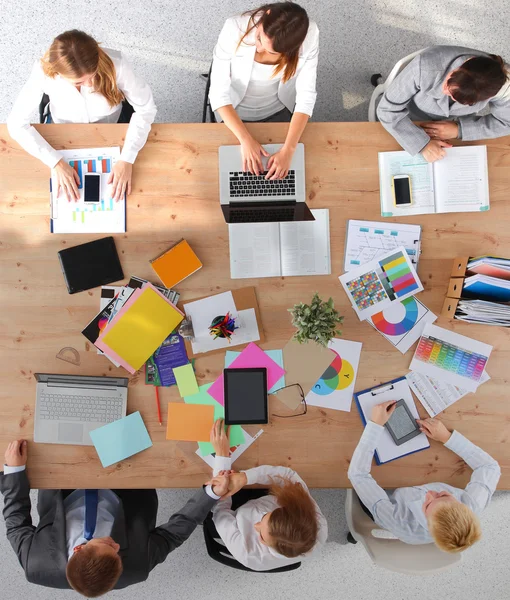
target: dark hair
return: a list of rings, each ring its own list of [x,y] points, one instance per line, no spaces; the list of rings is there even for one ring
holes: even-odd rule
[[[69,583],[74,590],[88,598],[96,598],[112,590],[117,582],[123,570],[122,561],[119,555],[98,553],[97,548],[85,546],[69,559],[66,570],[66,575]]]
[[[275,65],[274,76],[283,70],[282,82],[286,82],[294,76],[298,62],[299,50],[306,37],[309,26],[309,20],[306,10],[294,2],[286,1],[261,6],[254,10],[243,13],[250,16],[248,28],[241,39],[239,45],[243,42],[247,35],[256,27],[261,24],[265,34],[271,39],[274,51],[281,54],[281,60]]]
[[[467,60],[457,69],[453,72],[447,81],[447,85],[454,99],[461,104],[468,105],[473,105],[478,102],[487,100],[495,96],[500,90],[507,80],[508,76],[503,59],[497,55],[475,57]]]

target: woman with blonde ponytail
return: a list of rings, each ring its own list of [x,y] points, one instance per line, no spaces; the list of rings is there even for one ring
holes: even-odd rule
[[[50,145],[30,123],[30,118],[39,105],[43,93],[49,96],[51,121],[55,123],[129,123],[120,159],[114,166],[110,179],[113,199],[118,200],[131,192],[132,165],[146,141],[157,111],[150,87],[133,72],[132,68],[120,52],[102,48],[90,35],[78,30],[69,30],[57,36],[42,59],[35,62],[30,76],[20,93],[7,120],[9,133],[27,152],[39,159],[52,169],[58,184],[57,194],[64,192],[69,200],[79,198],[78,189],[79,181],[77,173],[63,160],[61,154]]]
[[[211,441],[215,450],[214,475],[229,474],[229,492],[212,509],[213,535],[220,539],[234,558],[245,567],[257,571],[266,571],[300,562],[325,543],[327,536],[327,523],[318,506],[311,496],[305,482],[291,468],[265,465],[237,473],[230,472],[229,443],[222,419],[215,422],[211,434]],[[246,502],[233,511],[236,499],[231,497],[245,486],[255,484],[269,486],[269,494]],[[204,526],[211,526],[206,520]]]

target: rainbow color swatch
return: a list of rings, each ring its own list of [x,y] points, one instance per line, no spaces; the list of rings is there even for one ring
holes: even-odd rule
[[[336,357],[317,382],[312,389],[314,393],[322,396],[331,394],[337,390],[342,390],[348,387],[353,383],[355,376],[354,369],[350,362],[341,358],[339,354],[333,350],[335,353]]]
[[[420,287],[404,255],[400,250],[390,256],[379,261],[378,276],[389,298],[393,300],[407,295],[415,290],[419,290]]]
[[[469,379],[479,382],[487,362],[488,357],[472,352],[464,350],[457,346],[434,337],[423,335],[420,339],[415,355],[415,359]]]
[[[413,328],[417,321],[419,312],[417,303],[414,297],[410,297],[400,301],[405,308],[405,314],[401,321],[394,323],[388,321],[384,315],[384,311],[372,315],[371,319],[376,329],[382,333],[391,336],[395,336],[402,335],[408,332]]]

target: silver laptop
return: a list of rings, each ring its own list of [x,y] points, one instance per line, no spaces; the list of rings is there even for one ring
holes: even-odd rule
[[[305,221],[315,220],[305,201],[305,175],[304,146],[301,142],[297,147],[293,157],[288,175],[282,180],[266,180],[268,158],[263,157],[264,174],[258,176],[242,171],[242,159],[240,146],[220,146],[219,151],[220,204],[227,223],[262,222]],[[281,148],[283,144],[270,144],[262,146],[271,156]]]
[[[128,379],[123,378],[46,374],[36,374],[36,402],[34,432],[34,441],[42,443],[93,445],[88,432],[126,416]]]

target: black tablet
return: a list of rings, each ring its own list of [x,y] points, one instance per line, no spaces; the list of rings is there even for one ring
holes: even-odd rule
[[[393,439],[396,445],[400,445],[419,435],[421,432],[417,423],[406,403],[403,399],[397,401],[395,410],[388,421],[385,426]]]
[[[268,423],[267,373],[266,368],[249,368],[237,369],[224,369],[224,389],[225,421],[226,425],[239,424],[263,424]]]
[[[112,236],[64,249],[58,252],[60,262],[69,293],[71,294],[118,281],[124,278],[123,273],[113,237]]]

